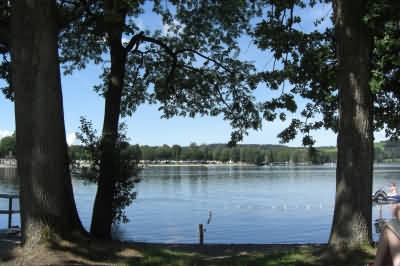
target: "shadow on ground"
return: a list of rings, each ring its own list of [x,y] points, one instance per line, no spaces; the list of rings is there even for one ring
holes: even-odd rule
[[[218,245],[210,244],[202,246],[193,244],[166,244],[128,243],[116,241],[102,241],[84,240],[71,242],[62,240],[63,241],[52,241],[41,247],[23,252],[23,258],[19,258],[18,262],[23,264],[38,265],[149,265],[272,265],[302,265],[306,266],[327,265],[362,265],[374,260],[374,250],[366,248],[343,252],[339,254],[328,250],[326,245],[273,245],[269,244],[263,245]]]
[[[19,249],[21,243],[19,235],[15,235],[1,234],[0,237],[0,263],[8,261],[13,260],[20,255],[18,252],[18,247]]]

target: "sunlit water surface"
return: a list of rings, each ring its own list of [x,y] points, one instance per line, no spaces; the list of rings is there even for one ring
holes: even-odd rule
[[[126,211],[129,223],[120,225],[115,231],[115,236],[123,240],[170,243],[195,243],[199,241],[198,224],[205,224],[205,243],[327,243],[332,221],[335,191],[335,167],[323,166],[281,167],[219,167],[146,167],[140,174],[141,182],[136,185],[137,198]],[[91,212],[97,186],[73,178],[74,191],[79,214],[86,228],[90,226]],[[387,188],[390,183],[400,183],[400,166],[379,165],[374,168],[374,191],[380,188]],[[8,178],[0,178],[0,193],[12,193],[17,191],[18,186]],[[7,215],[0,215],[0,228],[5,228],[7,224]],[[383,206],[383,217],[390,218],[390,206]],[[0,200],[0,209],[5,209],[9,206],[7,200]],[[13,224],[19,225],[19,215],[13,215]],[[373,206],[373,220],[379,216],[377,208]],[[374,231],[374,238],[377,240],[378,236]],[[207,223],[211,213],[211,222]],[[18,204],[14,202],[16,209]]]

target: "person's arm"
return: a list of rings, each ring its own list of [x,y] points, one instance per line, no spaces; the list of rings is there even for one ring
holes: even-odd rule
[[[386,265],[390,258],[389,255],[389,245],[387,236],[385,231],[389,230],[386,228],[384,228],[384,229],[381,233],[377,248],[376,253],[375,261],[374,262],[374,266],[381,266]]]

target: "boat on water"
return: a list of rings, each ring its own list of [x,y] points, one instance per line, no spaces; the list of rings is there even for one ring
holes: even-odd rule
[[[379,189],[372,195],[372,199],[373,203],[378,205],[389,204],[393,204],[400,203],[400,195],[394,195],[392,196],[387,194],[383,189]]]
[[[387,220],[387,219],[383,218],[382,213],[382,205],[389,205],[400,204],[400,195],[389,195],[382,189],[378,189],[372,196],[372,198],[373,204],[377,206],[379,211],[379,217],[376,219],[374,224],[375,226],[376,233],[381,233]]]

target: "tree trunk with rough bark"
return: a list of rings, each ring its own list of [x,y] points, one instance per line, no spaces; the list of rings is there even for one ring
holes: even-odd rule
[[[366,11],[366,1],[360,0],[349,1],[345,0],[335,0],[333,4],[335,17],[336,51],[339,63],[337,73],[337,83],[339,90],[339,132],[337,141],[338,149],[336,181],[336,193],[333,223],[329,241],[330,246],[337,249],[356,246],[365,243],[370,243],[372,238],[372,227],[371,223],[372,215],[372,198],[373,142],[373,131],[372,127],[373,115],[373,98],[369,87],[370,71],[370,59],[372,40],[363,21],[363,17]]]
[[[91,234],[98,238],[107,239],[111,239],[111,230],[113,219],[113,204],[116,175],[119,171],[118,155],[116,146],[118,138],[118,132],[122,93],[125,70],[126,54],[125,50],[121,43],[123,27],[126,14],[123,12],[118,12],[118,4],[113,1],[105,1],[105,9],[104,7],[106,29],[108,34],[108,41],[110,45],[111,65],[111,70],[109,80],[108,89],[105,93],[105,110],[102,135],[102,151],[100,167],[100,173],[95,201],[91,226]]]
[[[79,219],[74,199],[69,168],[65,130],[57,42],[56,1],[46,0],[31,1],[27,0],[20,0],[12,2],[11,34],[12,84],[15,91],[15,111],[18,167],[18,174],[20,178],[20,199],[22,234],[23,242],[27,245],[33,245],[55,234],[62,237],[69,236],[74,232],[83,233],[84,230]]]

